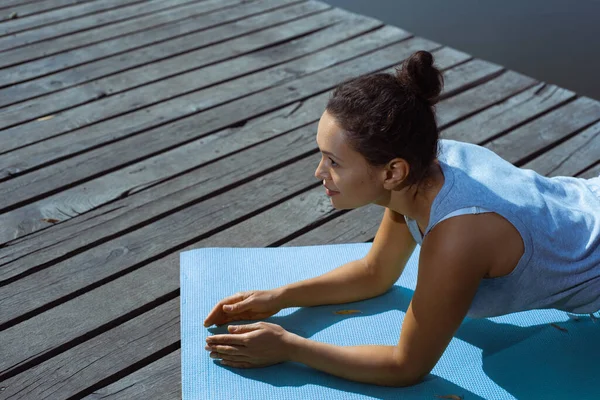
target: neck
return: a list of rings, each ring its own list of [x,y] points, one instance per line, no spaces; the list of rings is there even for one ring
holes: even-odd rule
[[[437,162],[432,167],[428,178],[424,181],[417,185],[410,186],[394,191],[390,191],[382,205],[400,214],[408,217],[416,221],[423,233],[429,223],[431,207],[435,198],[443,186],[444,178],[441,168]]]

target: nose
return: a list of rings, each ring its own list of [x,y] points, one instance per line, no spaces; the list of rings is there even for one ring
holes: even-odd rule
[[[323,163],[322,160],[321,160],[318,165],[316,170],[314,174],[315,178],[322,180],[326,179],[326,175],[324,170],[322,167]]]

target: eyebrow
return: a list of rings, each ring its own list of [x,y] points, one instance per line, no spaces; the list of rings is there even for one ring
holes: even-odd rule
[[[340,161],[344,161],[342,159],[330,152],[322,150],[321,151],[319,147],[320,152],[324,154],[329,155],[336,158]],[[317,143],[317,145],[319,148],[318,144],[318,140]]]
[[[332,153],[331,153],[327,151],[320,151],[324,154],[326,154],[334,157],[341,161],[343,161],[342,159]]]

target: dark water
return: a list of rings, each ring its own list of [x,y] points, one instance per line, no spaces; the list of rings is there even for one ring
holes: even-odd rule
[[[389,25],[397,26],[417,35],[468,53],[478,58],[493,62],[537,79],[569,89],[579,94],[600,100],[600,0],[324,0],[331,5],[378,19]]]

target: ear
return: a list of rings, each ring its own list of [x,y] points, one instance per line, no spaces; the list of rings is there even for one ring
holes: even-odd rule
[[[408,176],[410,171],[410,166],[405,160],[400,158],[396,158],[389,162],[384,169],[383,173],[384,175],[384,179],[383,183],[385,189],[390,190],[397,190],[402,188],[402,185]]]

